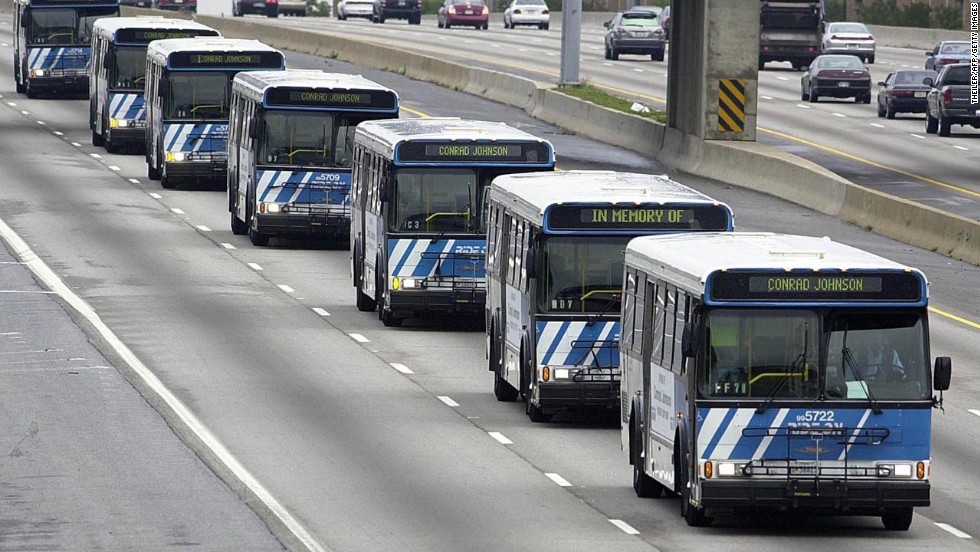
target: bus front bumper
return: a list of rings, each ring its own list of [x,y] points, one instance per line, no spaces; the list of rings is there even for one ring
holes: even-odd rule
[[[483,315],[486,301],[486,289],[456,287],[454,288],[431,288],[399,291],[393,290],[389,291],[390,310],[397,316],[406,316],[414,314],[450,313],[455,314],[478,314]]]
[[[614,407],[619,405],[620,397],[620,381],[595,381],[591,382],[561,381],[562,380],[545,382],[538,380],[536,392],[538,396],[537,404],[546,408],[589,407]]]
[[[78,72],[70,71],[66,72],[58,71],[48,71],[42,76],[29,76],[29,84],[32,89],[43,90],[55,90],[59,89],[78,90],[83,90],[87,91],[89,87],[89,78],[87,72]]]
[[[225,180],[227,172],[227,159],[221,159],[219,160],[186,161],[176,162],[166,162],[164,171],[168,178],[181,180],[200,179],[206,179]]]
[[[121,145],[132,145],[141,146],[145,145],[145,125],[135,126],[108,128],[107,139],[114,144]]]
[[[350,230],[350,217],[339,214],[319,213],[307,214],[283,214],[256,214],[255,219],[258,232],[262,234],[272,236],[325,237],[348,237]]]
[[[906,507],[930,506],[930,481],[913,480],[897,481],[841,479],[779,479],[706,480],[701,483],[701,505],[708,511],[756,510],[781,511],[807,511],[867,515],[877,515],[885,510]]]

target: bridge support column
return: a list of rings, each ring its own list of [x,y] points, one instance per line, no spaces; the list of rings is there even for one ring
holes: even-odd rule
[[[668,127],[678,129],[691,136],[712,140],[756,141],[756,133],[760,0],[672,0],[669,55],[667,103]]]

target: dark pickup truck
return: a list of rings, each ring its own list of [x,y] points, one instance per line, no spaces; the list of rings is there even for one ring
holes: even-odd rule
[[[931,134],[937,133],[941,136],[949,136],[952,124],[967,125],[980,129],[980,104],[971,102],[971,88],[970,84],[971,68],[969,62],[943,66],[934,82],[928,78],[923,82],[932,87],[927,96],[926,133]]]

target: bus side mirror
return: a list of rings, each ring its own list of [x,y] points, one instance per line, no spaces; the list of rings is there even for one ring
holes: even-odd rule
[[[949,389],[951,380],[951,357],[936,357],[933,373],[933,378],[934,390],[939,391],[945,391]]]
[[[695,356],[697,343],[694,332],[694,323],[689,322],[684,325],[682,335],[682,353],[684,357],[692,358]]]
[[[265,124],[265,119],[260,119],[252,124],[249,129],[249,138],[254,139],[264,134]]]

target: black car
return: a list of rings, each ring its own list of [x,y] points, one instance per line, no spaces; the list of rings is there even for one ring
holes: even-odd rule
[[[653,61],[663,61],[666,47],[666,40],[659,16],[650,10],[640,10],[619,12],[612,20],[604,24],[607,30],[605,37],[605,59],[619,60],[619,54],[629,54],[650,55]]]
[[[384,23],[386,19],[405,19],[408,23],[417,25],[421,23],[422,7],[422,0],[374,0],[372,11],[371,21],[375,23]]]
[[[937,72],[929,70],[899,70],[889,74],[885,80],[878,83],[877,106],[877,116],[893,119],[896,113],[925,113],[927,109],[927,95],[931,87],[923,82],[926,77],[935,80]]]
[[[871,78],[869,72],[859,57],[851,55],[820,55],[815,58],[801,78],[801,98],[815,103],[822,96],[841,98],[853,97],[855,101],[869,104],[871,99]]]

